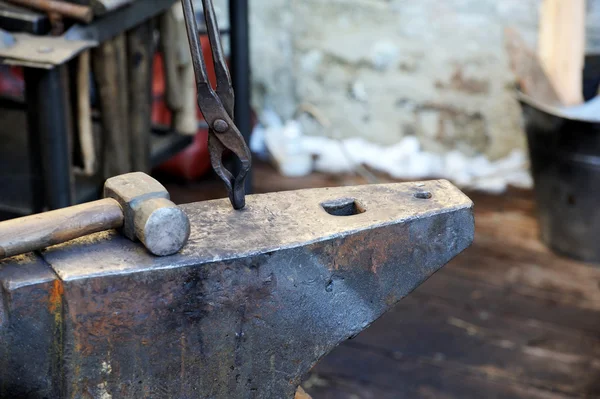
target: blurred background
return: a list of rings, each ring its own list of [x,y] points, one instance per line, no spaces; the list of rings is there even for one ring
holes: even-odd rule
[[[301,0],[214,0],[236,95],[236,123],[253,152],[253,171],[247,190],[257,193],[305,188],[447,178],[467,192],[476,203],[476,243],[361,335],[339,347],[315,368],[302,386],[315,398],[546,398],[600,397],[600,246],[597,239],[600,232],[600,105],[596,98],[600,82],[600,0]],[[227,196],[227,192],[211,170],[207,144],[208,129],[196,105],[194,76],[180,3],[174,0],[0,0],[0,220],[59,208],[99,198],[105,178],[132,171],[150,172],[165,184],[178,204]],[[198,33],[214,81],[201,1],[196,1]]]

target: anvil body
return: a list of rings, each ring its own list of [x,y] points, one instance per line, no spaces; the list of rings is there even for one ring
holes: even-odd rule
[[[93,235],[37,253],[12,258],[0,263],[0,398],[196,398],[225,399],[258,398],[292,398],[303,376],[325,355],[341,342],[358,334],[472,242],[474,230],[472,202],[449,182],[438,181],[307,190],[249,196],[245,210],[233,211],[227,199],[183,205],[193,227],[188,245],[178,255],[162,258],[152,256],[138,243],[130,242],[115,231]]]

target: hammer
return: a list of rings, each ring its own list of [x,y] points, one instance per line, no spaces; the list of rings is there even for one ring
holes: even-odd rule
[[[152,254],[159,256],[171,255],[179,251],[187,242],[190,232],[188,216],[169,199],[169,194],[165,187],[153,178],[141,172],[136,172],[109,178],[104,185],[104,199],[79,205],[21,218],[0,222],[0,259],[41,249],[90,234],[112,229],[120,229],[128,239],[141,241]]]

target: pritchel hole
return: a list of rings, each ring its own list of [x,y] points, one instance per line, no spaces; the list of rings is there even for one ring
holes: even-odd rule
[[[574,206],[576,205],[576,200],[575,196],[571,194],[571,195],[568,196],[567,201],[569,205]]]
[[[431,199],[432,197],[432,193],[427,191],[421,191],[423,192],[418,192],[414,194],[415,198],[420,199]]]
[[[329,214],[335,216],[351,216],[360,214],[366,212],[365,207],[353,198],[342,198],[321,203],[321,207]]]

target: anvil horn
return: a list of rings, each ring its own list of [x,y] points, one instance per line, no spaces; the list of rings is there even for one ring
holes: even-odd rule
[[[162,258],[150,256],[143,247],[111,232],[101,233],[48,249],[41,253],[12,258],[0,263],[2,298],[0,305],[0,397],[57,398],[292,398],[305,373],[339,343],[359,333],[470,244],[474,235],[473,203],[449,182],[439,181],[306,190],[249,196],[245,211],[234,211],[226,199],[181,206],[190,219],[192,230],[189,243],[178,255]]]

